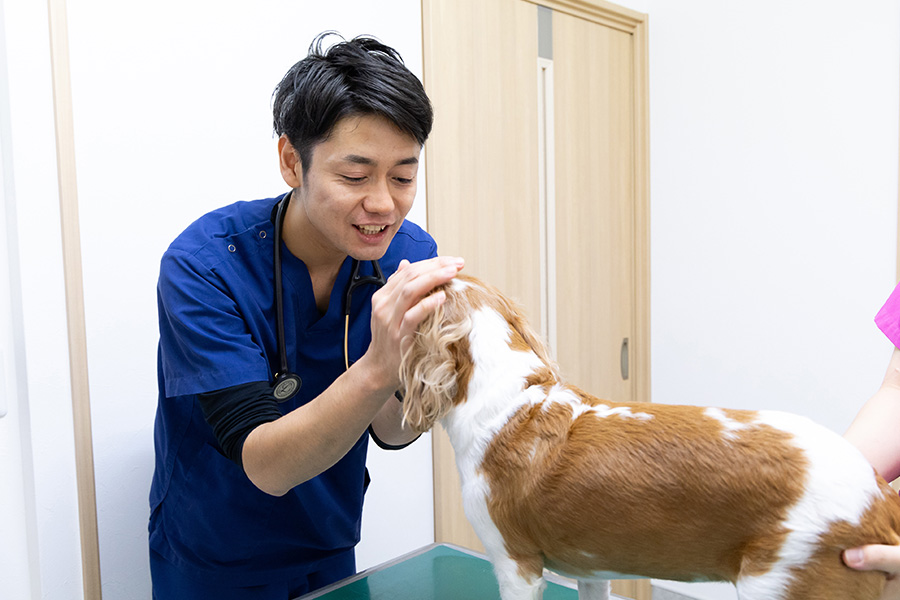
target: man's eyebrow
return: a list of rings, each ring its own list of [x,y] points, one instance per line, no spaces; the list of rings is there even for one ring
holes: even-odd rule
[[[350,163],[370,166],[377,165],[376,161],[368,157],[352,154],[344,156],[343,160]],[[398,161],[395,166],[401,165],[418,164],[419,162],[418,157],[412,156]]]
[[[346,162],[364,165],[374,165],[376,164],[374,160],[370,158],[358,155],[352,154],[344,156],[343,161]]]

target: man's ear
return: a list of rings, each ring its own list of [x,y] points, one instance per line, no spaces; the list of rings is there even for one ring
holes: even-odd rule
[[[302,187],[302,164],[299,155],[285,134],[282,134],[278,141],[278,148],[280,164],[280,169],[284,180],[291,189]]]

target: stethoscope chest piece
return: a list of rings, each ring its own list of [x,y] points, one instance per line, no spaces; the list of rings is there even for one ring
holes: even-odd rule
[[[285,402],[294,396],[299,390],[302,384],[300,377],[288,369],[285,336],[281,258],[282,231],[286,207],[290,201],[290,192],[278,203],[275,221],[274,250],[273,255],[274,301],[276,321],[276,331],[279,359],[279,370],[275,375],[272,393],[278,402]],[[360,261],[353,259],[350,280],[345,291],[344,308],[345,325],[344,332],[344,352],[345,368],[350,369],[348,347],[350,310],[353,290],[359,286],[373,284],[379,287],[385,284],[386,280],[377,260],[370,261],[372,265],[373,275],[363,276],[360,272]]]
[[[278,402],[285,402],[294,396],[299,390],[302,384],[300,377],[293,373],[287,373],[276,375],[275,382],[273,388],[273,395]]]

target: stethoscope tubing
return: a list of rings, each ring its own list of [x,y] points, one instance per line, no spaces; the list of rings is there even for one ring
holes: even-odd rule
[[[283,298],[282,263],[283,226],[286,210],[292,195],[292,190],[279,202],[276,213],[273,258],[274,295],[277,347],[279,357],[278,364],[279,368],[274,377],[273,394],[279,402],[287,401],[295,395],[302,385],[301,377],[289,371],[286,349]],[[352,262],[351,273],[344,296],[344,329],[343,350],[346,370],[350,368],[349,353],[349,325],[353,291],[360,286],[371,284],[381,287],[387,282],[377,260],[368,261],[372,265],[373,275],[361,275],[361,262],[354,258]]]
[[[276,376],[287,373],[288,369],[284,331],[283,285],[282,274],[282,256],[281,249],[283,238],[283,226],[285,214],[292,192],[288,193],[279,203],[276,215],[275,224],[274,247],[273,256],[274,272],[273,276],[274,282],[274,293],[277,340],[279,359],[279,370]]]

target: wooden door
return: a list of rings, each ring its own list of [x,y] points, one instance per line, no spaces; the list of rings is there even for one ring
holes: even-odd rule
[[[567,380],[596,395],[614,400],[649,400],[648,185],[647,105],[645,16],[604,3],[582,0],[541,1],[541,7],[529,0],[423,0],[425,86],[435,106],[435,128],[425,150],[428,226],[442,253],[464,256],[467,262],[466,272],[488,280],[523,305],[531,321],[548,339]],[[443,431],[434,431],[435,539],[483,550],[462,511],[458,477],[449,441]],[[613,591],[640,600],[649,598],[648,582],[616,583]]]
[[[595,395],[615,401],[635,401],[630,366],[631,334],[634,329],[634,160],[631,35],[565,13],[553,15],[553,79],[555,147],[555,282],[556,286],[555,341],[556,358],[566,379]]]

